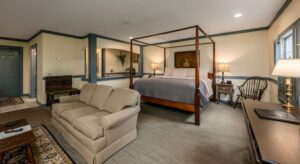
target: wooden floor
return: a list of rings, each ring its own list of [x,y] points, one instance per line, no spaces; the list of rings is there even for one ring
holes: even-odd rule
[[[241,109],[235,110],[228,106],[223,104],[216,104],[212,103],[202,112],[201,119],[201,126],[197,126],[193,125],[194,118],[193,114],[152,105],[146,104],[142,104],[142,111],[139,117],[138,124],[138,139],[126,146],[105,162],[107,164],[131,164],[135,163],[142,164],[144,163],[149,164],[160,163],[169,164],[180,164],[184,163],[189,164],[199,163],[212,164],[235,164],[250,163],[248,148],[248,141],[246,128]],[[40,124],[46,124],[54,135],[70,155],[74,159],[79,163],[85,163],[70,146],[60,137],[49,123],[51,115],[48,109],[40,107],[10,113],[0,114],[0,123],[21,118],[27,118],[32,125],[36,126]]]

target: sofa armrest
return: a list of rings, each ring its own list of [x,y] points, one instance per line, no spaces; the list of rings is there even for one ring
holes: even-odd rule
[[[61,96],[59,99],[60,103],[75,102],[79,101],[79,95],[71,95],[69,96]]]
[[[129,107],[122,110],[118,112],[104,116],[101,120],[102,125],[104,128],[105,129],[110,129],[117,126],[121,124],[127,120],[131,117],[137,114],[140,110],[140,106],[135,106],[133,107]]]

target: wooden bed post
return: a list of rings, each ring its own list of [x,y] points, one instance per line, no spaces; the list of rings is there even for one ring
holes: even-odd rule
[[[164,48],[164,71],[165,73],[166,63],[166,48]]]
[[[129,70],[130,74],[130,83],[129,88],[132,89],[133,89],[133,41],[131,38],[130,43],[130,72]]]
[[[213,100],[216,100],[216,85],[215,87],[216,81],[216,60],[215,62],[216,56],[216,46],[214,40],[213,42],[213,79],[212,83],[213,93]]]
[[[196,31],[195,36],[196,34],[195,52],[195,98],[194,102],[195,114],[195,125],[200,125],[200,97],[199,84],[200,86],[199,80],[200,82],[199,75],[199,43],[199,31],[198,26],[195,27]]]

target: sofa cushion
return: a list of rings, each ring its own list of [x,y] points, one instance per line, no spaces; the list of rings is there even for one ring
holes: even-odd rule
[[[72,122],[81,117],[84,116],[98,112],[99,110],[95,108],[88,106],[83,106],[85,107],[76,108],[72,110],[68,110],[61,113],[61,117],[65,120],[71,124],[72,124]]]
[[[90,104],[100,110],[103,110],[104,106],[105,103],[107,99],[111,94],[113,90],[113,87],[104,85],[97,85],[95,90],[93,94],[91,99]]]
[[[102,111],[95,113],[81,117],[73,121],[72,125],[78,130],[88,137],[94,140],[104,136],[104,130],[101,124],[101,120],[103,116],[110,114],[110,113],[105,111]]]
[[[69,103],[57,103],[52,105],[52,112],[53,112],[59,116],[60,116],[62,112],[69,110],[86,106],[87,105],[80,102],[71,102]]]
[[[96,87],[96,84],[85,84],[82,88],[80,93],[79,100],[81,102],[86,103],[84,104],[89,104],[94,91]]]
[[[113,91],[113,92],[109,97],[105,104],[104,109],[105,110],[109,112],[114,113],[122,110],[123,108],[131,106],[135,106],[137,104],[140,97],[139,93],[137,91],[129,89],[123,88],[118,88]]]

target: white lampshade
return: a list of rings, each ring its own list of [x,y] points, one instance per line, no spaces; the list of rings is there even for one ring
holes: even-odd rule
[[[159,64],[157,63],[152,63],[151,66],[152,69],[155,70],[159,68]]]
[[[276,65],[272,73],[272,75],[282,76],[287,77],[300,77],[300,59],[285,59],[283,60],[279,60]]]
[[[230,68],[228,63],[218,63],[217,66],[217,72],[230,72]]]

